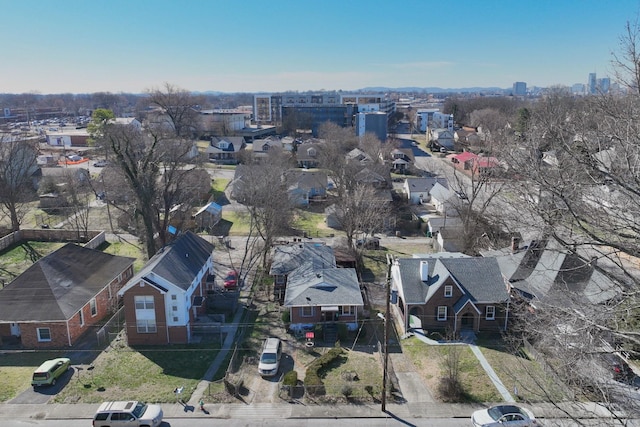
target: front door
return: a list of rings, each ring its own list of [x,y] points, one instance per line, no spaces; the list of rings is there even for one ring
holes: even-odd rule
[[[17,323],[11,323],[10,326],[10,331],[12,336],[20,337],[21,336],[20,327]]]
[[[469,313],[466,313],[462,316],[461,321],[461,329],[469,329],[473,330],[474,328],[474,318],[473,314]]]

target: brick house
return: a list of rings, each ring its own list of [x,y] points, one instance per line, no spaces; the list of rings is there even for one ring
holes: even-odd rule
[[[283,306],[289,310],[290,318],[290,329],[295,331],[309,328],[316,324],[343,323],[350,329],[356,329],[358,318],[358,312],[362,310],[364,304],[355,268],[338,268],[332,247],[319,243],[297,242],[292,244],[278,245],[274,250],[270,272],[274,279],[275,296],[283,302]]]
[[[127,339],[129,345],[150,345],[183,344],[191,342],[193,323],[202,315],[206,313],[207,276],[213,273],[213,244],[192,232],[187,231],[152,257],[139,273],[125,286],[119,292],[124,304]]]
[[[22,345],[27,348],[60,348],[73,346],[76,342],[96,324],[113,313],[118,307],[117,293],[133,274],[133,258],[112,255],[69,243],[61,248],[40,259],[0,291],[0,334],[5,340],[19,338]]]
[[[398,294],[397,302],[391,306],[403,334],[411,329],[459,331],[465,329],[476,331],[502,331],[507,327],[510,296],[504,278],[496,260],[492,258],[471,257],[457,253],[443,253],[438,256],[419,258],[401,258],[394,260],[392,267],[392,290],[396,290]]]

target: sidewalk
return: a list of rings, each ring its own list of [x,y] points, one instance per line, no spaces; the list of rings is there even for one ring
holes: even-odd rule
[[[380,405],[315,405],[288,403],[275,404],[267,403],[248,405],[240,403],[226,404],[205,404],[206,414],[196,406],[188,405],[186,407],[176,403],[162,405],[165,419],[205,418],[220,419],[313,419],[360,418],[388,418],[392,416],[400,419],[441,418],[469,418],[473,411],[487,406],[476,404],[460,404],[422,403],[387,404],[387,413],[382,413]],[[0,419],[25,419],[32,418],[52,420],[59,419],[92,419],[98,405],[89,404],[0,404]],[[592,403],[583,404],[575,403],[567,403],[561,410],[550,404],[525,405],[532,410],[537,418],[567,418],[565,411],[583,419],[611,416],[604,408]]]

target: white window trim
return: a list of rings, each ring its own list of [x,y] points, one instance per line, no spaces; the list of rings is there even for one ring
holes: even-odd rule
[[[157,331],[157,326],[155,322],[155,319],[137,319],[136,321],[136,325],[137,333],[156,333]],[[153,327],[149,327],[149,323],[151,320],[153,323]],[[141,322],[143,322],[145,326],[141,326]]]
[[[486,320],[495,320],[495,306],[486,306]]]
[[[97,316],[98,312],[97,302],[95,298],[92,298],[89,303],[90,307],[90,312],[92,317],[93,317]]]
[[[444,297],[449,298],[453,296],[453,286],[451,285],[446,285],[444,288]]]
[[[38,342],[50,342],[52,341],[50,328],[37,328],[37,334]],[[45,331],[44,330],[48,331],[49,338],[48,339],[42,338],[41,333],[41,331]]]
[[[354,316],[355,314],[355,306],[340,306],[340,316]]]
[[[79,311],[80,325],[80,326],[84,326],[85,323],[84,318],[83,310],[82,309]]]
[[[437,311],[437,320],[440,321],[446,321],[447,319],[447,306],[438,306]],[[444,309],[444,314],[442,317],[441,314],[441,309]]]
[[[315,313],[315,311],[314,307],[305,306],[300,308],[300,316],[303,317],[313,317]],[[309,309],[310,310],[310,314],[306,314],[304,313],[305,309]]]

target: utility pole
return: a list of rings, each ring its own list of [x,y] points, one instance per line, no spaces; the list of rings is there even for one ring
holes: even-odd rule
[[[388,362],[389,354],[388,350],[389,334],[390,312],[390,303],[391,293],[390,289],[391,285],[391,269],[393,261],[393,257],[387,253],[387,262],[388,266],[385,286],[386,300],[386,309],[384,317],[384,345],[383,380],[381,402],[381,408],[382,412],[386,412],[387,387],[388,377]]]

